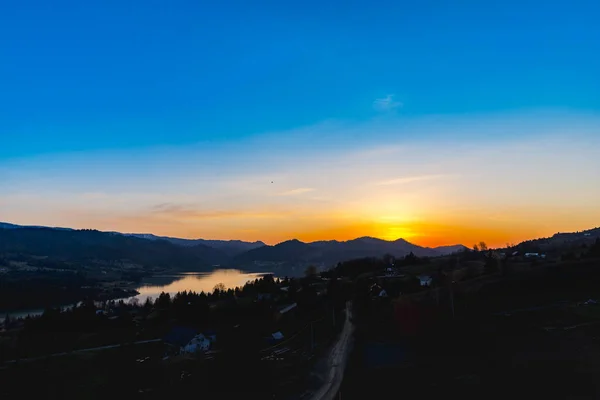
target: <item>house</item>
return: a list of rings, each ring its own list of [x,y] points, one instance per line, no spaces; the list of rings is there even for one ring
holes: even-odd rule
[[[422,275],[418,277],[421,286],[431,286],[432,282],[432,277],[427,275]]]
[[[271,335],[273,339],[273,340],[278,341],[283,339],[284,337],[284,335],[279,330]]]
[[[184,348],[187,345],[196,337],[198,333],[195,329],[187,327],[177,326],[172,328],[170,332],[163,338],[163,342],[177,350],[177,352],[181,352]]]
[[[546,258],[546,256],[545,254],[535,253],[525,253],[524,256],[526,258],[542,258],[542,259]]]
[[[291,303],[293,304],[286,305],[280,308],[278,311],[280,314],[284,314],[289,312],[297,307],[297,303]]]
[[[270,293],[258,293],[257,298],[257,300],[261,301],[262,300],[271,300],[272,296],[272,294]]]
[[[292,304],[282,305],[275,309],[274,313],[274,317],[273,317],[275,321],[278,321],[285,317],[287,319],[293,319],[297,308],[297,303],[290,303]]]
[[[370,290],[371,296],[376,297],[378,297],[382,291],[383,289],[381,286],[376,283],[370,287]]]
[[[193,354],[206,351],[210,349],[211,342],[204,334],[200,333],[192,338],[181,350],[182,353]]]

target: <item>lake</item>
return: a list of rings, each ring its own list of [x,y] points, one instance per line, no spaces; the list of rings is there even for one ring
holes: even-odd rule
[[[172,296],[178,292],[184,291],[205,292],[212,292],[215,286],[221,283],[228,289],[242,286],[247,282],[261,277],[270,273],[248,273],[240,270],[232,269],[220,269],[210,272],[185,272],[170,274],[158,275],[146,278],[135,288],[139,293],[138,295],[124,300],[129,302],[131,298],[136,298],[142,305],[148,297],[155,299],[163,292],[168,293]],[[43,312],[43,308],[38,309],[18,310],[7,313],[12,318],[16,318],[41,315]],[[4,318],[4,312],[0,317]]]
[[[234,269],[219,269],[208,273],[198,272],[190,272],[174,274],[152,276],[143,280],[139,287],[135,288],[140,294],[134,297],[141,303],[145,302],[148,297],[155,299],[163,292],[168,293],[172,296],[178,292],[187,291],[193,291],[199,293],[203,291],[206,293],[212,292],[216,285],[222,283],[226,289],[244,286],[246,282],[254,280],[270,273],[249,273]]]

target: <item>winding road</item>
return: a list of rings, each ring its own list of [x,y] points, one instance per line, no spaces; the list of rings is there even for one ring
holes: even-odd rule
[[[350,302],[346,302],[346,319],[342,330],[337,341],[332,347],[325,361],[325,370],[328,371],[323,383],[321,387],[311,396],[311,400],[327,400],[334,399],[338,393],[342,382],[346,365],[352,342],[354,327],[351,321],[351,311]]]

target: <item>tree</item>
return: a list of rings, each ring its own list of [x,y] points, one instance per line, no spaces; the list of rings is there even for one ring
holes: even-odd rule
[[[497,271],[498,269],[498,260],[496,260],[493,256],[487,255],[486,260],[484,267],[484,271],[487,273],[493,273]]]
[[[595,245],[590,246],[589,250],[588,251],[588,255],[592,257],[599,257],[600,255],[600,238],[597,238],[594,244]]]
[[[411,251],[409,254],[404,257],[403,264],[406,265],[410,265],[419,264],[419,258]]]
[[[317,274],[317,267],[313,265],[310,265],[306,268],[305,273],[306,277],[315,277]]]
[[[476,244],[474,244],[473,247],[473,251],[478,252],[479,252],[479,246]]]
[[[488,249],[488,248],[487,244],[483,241],[482,240],[479,244],[479,247],[481,251],[487,251]]]
[[[146,310],[150,310],[152,308],[153,304],[152,297],[148,296],[145,301],[144,306],[144,307]]]
[[[384,255],[383,258],[384,263],[389,266],[394,265],[395,257],[392,255],[388,253]]]
[[[225,283],[218,283],[214,286],[213,291],[213,293],[217,294],[221,292],[225,292],[227,290],[225,285],[223,284]]]
[[[170,293],[161,292],[154,305],[158,308],[169,308],[171,305],[171,298],[169,294]]]

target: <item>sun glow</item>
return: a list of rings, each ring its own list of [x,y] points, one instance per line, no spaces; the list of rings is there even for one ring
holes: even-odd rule
[[[378,235],[380,238],[391,241],[401,238],[407,240],[413,237],[418,236],[411,229],[405,226],[391,225],[392,226],[382,227],[381,234]]]

